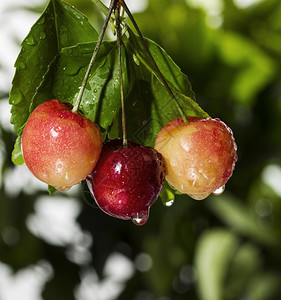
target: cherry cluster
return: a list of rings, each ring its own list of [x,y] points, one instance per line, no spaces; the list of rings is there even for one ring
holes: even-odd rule
[[[54,187],[58,190],[64,191],[86,179],[90,191],[98,206],[109,215],[122,219],[131,219],[135,224],[142,225],[148,220],[150,206],[157,200],[166,179],[173,188],[198,200],[206,198],[209,194],[222,192],[224,186],[231,176],[237,159],[236,146],[231,129],[218,119],[205,119],[190,117],[185,121],[181,118],[175,119],[166,124],[158,134],[154,148],[129,142],[125,146],[121,139],[103,142],[98,125],[94,123],[79,112],[73,111],[72,105],[54,99],[45,102],[38,106],[31,114],[24,128],[22,138],[22,151],[25,162],[30,171],[40,180]]]

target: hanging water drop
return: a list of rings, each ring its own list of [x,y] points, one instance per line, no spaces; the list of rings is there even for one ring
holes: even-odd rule
[[[165,205],[165,206],[169,207],[173,205],[174,201],[174,199],[172,199],[164,203]]]
[[[224,191],[225,189],[225,185],[222,186],[214,191],[213,190],[213,194],[217,196],[221,195]]]
[[[140,225],[138,226],[144,225],[147,221],[149,217],[149,209],[148,207],[147,211],[144,211],[139,213],[135,213],[132,217],[131,219],[132,221],[135,225]]]

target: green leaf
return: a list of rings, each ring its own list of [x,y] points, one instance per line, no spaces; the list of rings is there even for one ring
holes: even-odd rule
[[[113,120],[119,112],[121,105],[118,60],[118,54],[116,42],[103,42],[97,56],[97,58],[90,74],[80,107],[80,109],[86,117],[98,124],[107,131]],[[32,100],[32,106],[35,107],[44,102],[46,98],[56,98],[63,102],[67,102],[73,104],[78,93],[87,68],[94,50],[96,43],[86,43],[63,49],[49,67],[48,71],[45,75],[43,80]],[[128,76],[128,71],[125,50],[122,45],[122,54],[123,82],[125,95],[128,93],[130,88]]]
[[[223,229],[213,229],[204,233],[199,240],[197,246],[195,260],[195,265],[197,272],[197,286],[200,297],[201,300],[223,300],[224,284],[224,280],[231,260],[239,244],[239,241],[235,235]]]
[[[210,209],[224,222],[232,228],[238,233],[254,239],[255,240],[268,246],[276,246],[281,244],[274,235],[272,231],[263,226],[258,223],[256,218],[247,206],[243,204],[237,199],[235,199],[225,193],[224,195],[219,198],[211,197],[207,203]]]
[[[36,92],[37,88],[41,83],[48,67],[62,48],[81,43],[94,41],[99,37],[97,33],[87,20],[86,17],[71,6],[59,0],[51,0],[43,13],[31,29],[21,46],[21,50],[15,64],[16,70],[12,85],[9,102],[12,106],[11,111],[11,122],[14,126],[14,130],[16,134],[20,134],[21,129],[27,120],[30,113],[30,108],[31,100]],[[18,153],[17,149],[14,156],[17,157]]]
[[[194,99],[195,96],[193,91],[192,91],[190,83],[186,75],[182,73],[180,69],[171,58],[165,51],[165,50],[152,40],[146,39],[146,42],[149,49],[161,72],[167,81],[167,82],[171,84],[174,90],[178,91],[191,98]],[[131,52],[136,64],[142,64],[153,74],[160,80],[153,64],[144,47],[140,38],[128,27],[128,33],[129,37],[127,39],[128,43],[126,45],[129,51]]]
[[[170,96],[163,84],[159,80],[158,75],[155,71],[149,57],[145,54],[139,37],[129,30],[129,35],[125,44],[129,54],[130,69],[135,79],[133,88],[126,100],[126,108],[127,122],[127,133],[129,138],[134,141],[145,145],[154,146],[156,136],[163,126],[171,120],[181,116],[176,105]],[[180,69],[172,60],[164,50],[154,42],[147,40],[148,45],[155,59],[157,64],[163,75],[169,84],[175,96],[181,105],[186,115],[191,116],[195,116],[204,118],[209,117],[207,113],[203,111],[195,101],[190,98],[195,96],[192,91],[186,75],[182,73]]]
[[[22,165],[24,164],[24,160],[21,152],[21,135],[19,135],[16,140],[14,147],[14,149],[12,153],[12,161],[15,163],[13,164]]]

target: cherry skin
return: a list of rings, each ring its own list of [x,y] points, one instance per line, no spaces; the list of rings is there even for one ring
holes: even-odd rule
[[[194,199],[199,200],[206,198],[210,193],[219,194],[219,192],[223,192],[224,186],[231,176],[237,159],[236,146],[231,129],[219,119],[205,119],[189,117],[189,122],[185,123],[182,118],[174,119],[164,126],[158,134],[155,143],[155,147],[164,157],[166,169],[166,179],[171,186],[182,193],[187,194]]]
[[[25,163],[31,172],[40,180],[52,186],[61,191],[66,191],[72,186],[81,182],[92,171],[98,160],[102,147],[102,140],[98,126],[79,112],[76,113],[72,112],[72,105],[53,99],[41,104],[32,112],[24,128],[22,138],[22,150]]]
[[[125,147],[122,146],[122,140],[118,139],[107,142],[103,147],[98,163],[86,180],[90,191],[98,206],[106,213],[114,217],[126,220],[131,219],[136,225],[142,225],[147,221],[149,214],[149,210],[151,206],[157,199],[163,187],[165,176],[164,160],[161,154],[151,147],[147,147],[131,142]]]

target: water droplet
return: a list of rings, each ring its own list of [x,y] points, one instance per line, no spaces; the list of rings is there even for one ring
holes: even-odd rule
[[[170,164],[172,165],[170,166],[177,167],[178,165],[178,161],[175,159],[171,159]]]
[[[209,195],[209,193],[205,193],[201,194],[188,194],[190,197],[196,200],[202,200],[208,197]]]
[[[138,65],[140,65],[140,61],[139,60],[135,54],[133,54],[133,58],[134,62]]]
[[[71,187],[72,186],[57,186],[59,187],[54,187],[59,191],[64,192],[69,190]]]
[[[77,64],[71,64],[67,65],[63,67],[63,71],[68,75],[72,76],[77,75],[82,67],[81,65]]]
[[[138,226],[144,225],[147,221],[149,217],[149,207],[148,209],[139,213],[135,213],[132,217],[131,219],[132,221],[135,225],[140,225]]]
[[[36,44],[36,40],[31,36],[30,36],[26,38],[26,43],[31,46],[34,46]]]
[[[223,193],[225,189],[225,185],[222,186],[214,191],[213,190],[213,194],[217,196],[222,194]]]
[[[42,40],[46,38],[46,34],[43,32],[41,32],[40,36],[39,34],[39,39]]]
[[[38,24],[40,24],[41,25],[45,23],[45,16],[43,16],[38,20]]]
[[[25,69],[26,65],[23,61],[20,61],[18,65],[19,68],[24,69]]]
[[[173,205],[174,201],[174,199],[172,199],[164,203],[165,205],[165,206],[169,207]]]
[[[12,105],[15,105],[21,102],[24,97],[22,93],[19,89],[15,89],[12,96],[10,97],[10,101]]]

